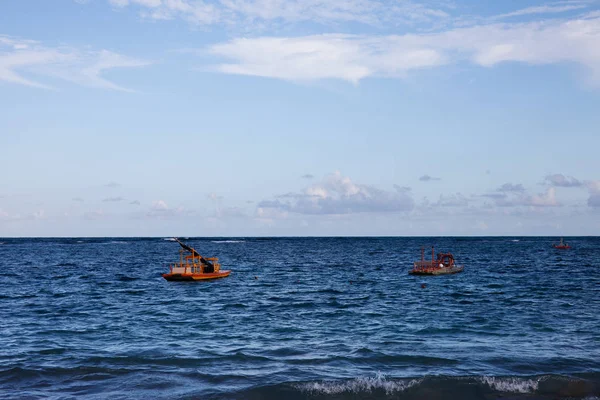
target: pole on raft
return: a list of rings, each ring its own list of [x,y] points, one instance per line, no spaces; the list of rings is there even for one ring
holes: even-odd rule
[[[432,265],[433,265],[435,260],[434,259],[434,246],[432,246]]]

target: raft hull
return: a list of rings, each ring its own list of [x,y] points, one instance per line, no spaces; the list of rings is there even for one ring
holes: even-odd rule
[[[411,275],[446,275],[459,273],[464,270],[464,266],[455,266],[457,267],[441,268],[436,268],[418,269],[414,269],[408,272]]]
[[[231,272],[230,270],[221,271],[212,273],[202,273],[198,274],[186,273],[173,273],[163,274],[162,277],[168,281],[192,281],[209,280],[223,278],[229,276]]]
[[[558,245],[553,245],[553,248],[558,249],[564,250],[572,248],[570,247],[572,246],[566,245],[567,246],[563,245],[564,246]]]

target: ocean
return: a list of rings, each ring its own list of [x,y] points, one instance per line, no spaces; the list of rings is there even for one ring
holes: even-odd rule
[[[230,277],[206,282],[168,282],[161,277],[179,257],[179,244],[165,238],[0,238],[0,398],[5,399],[424,399],[594,399],[600,398],[600,237],[565,237],[573,249],[560,251],[550,247],[558,238],[528,237],[250,238],[186,238],[182,240],[206,257],[218,256],[223,269],[232,269]],[[414,261],[420,259],[422,245],[428,257],[433,244],[439,252],[450,251],[465,269],[461,274],[431,277],[407,275]]]

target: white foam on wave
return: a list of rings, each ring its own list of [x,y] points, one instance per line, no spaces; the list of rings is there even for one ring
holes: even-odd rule
[[[168,241],[176,241],[176,239],[174,238],[163,238],[163,240]]]
[[[383,390],[388,395],[406,390],[416,384],[420,383],[421,379],[416,379],[408,381],[390,380],[386,379],[383,374],[378,373],[375,377],[365,377],[355,378],[348,381],[330,381],[312,382],[295,385],[297,389],[310,394],[321,394],[332,395],[344,393],[369,393],[378,390]]]
[[[514,242],[518,242],[521,240],[517,239],[514,239],[510,241]]]
[[[495,377],[485,376],[480,378],[481,382],[488,385],[494,390],[507,393],[534,393],[538,388],[540,381],[544,379],[543,377],[533,379],[513,377]]]
[[[210,241],[213,243],[243,243],[246,241],[242,240],[222,240],[218,241]]]

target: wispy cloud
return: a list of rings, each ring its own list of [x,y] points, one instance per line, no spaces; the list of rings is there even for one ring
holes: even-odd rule
[[[464,207],[468,206],[468,201],[466,197],[460,193],[445,195],[441,194],[437,202],[433,204],[434,206],[449,207]]]
[[[121,202],[125,200],[125,198],[118,196],[120,197],[111,197],[105,198],[101,201],[106,202]]]
[[[531,207],[535,208],[544,207],[559,207],[561,205],[556,198],[556,190],[554,187],[550,187],[543,193],[533,194],[528,194],[524,189],[520,190],[520,185],[516,185],[518,190],[506,190],[495,193],[485,194],[480,196],[492,199],[496,207]]]
[[[103,77],[105,72],[117,68],[129,68],[145,66],[151,64],[147,61],[140,60],[122,55],[106,50],[83,50],[67,47],[50,47],[36,41],[4,36],[0,36],[0,81],[40,88],[50,89],[51,85],[39,81],[44,77],[50,77],[57,78],[84,86],[114,90],[131,91]]]
[[[432,34],[413,34],[378,36],[334,34],[315,35],[298,37],[263,37],[235,39],[208,47],[208,52],[227,60],[213,67],[217,71],[230,74],[260,76],[295,81],[327,79],[341,79],[355,83],[367,77],[403,77],[409,72],[466,61],[478,66],[491,67],[504,62],[517,62],[534,65],[569,63],[585,67],[590,73],[590,83],[600,85],[600,15],[591,13],[575,19],[520,23],[479,25]]]
[[[103,210],[99,209],[97,210],[90,211],[83,213],[83,218],[87,220],[97,220],[102,219],[106,217],[106,215]]]
[[[117,188],[121,186],[120,184],[114,181],[112,181],[104,185],[106,187],[113,188]]]
[[[555,14],[564,13],[569,11],[580,10],[586,8],[588,8],[590,4],[587,2],[562,2],[546,5],[529,7],[518,10],[511,12],[498,15],[495,16],[496,19],[500,19],[514,17],[539,14]]]
[[[280,23],[297,23],[306,22],[327,25],[349,22],[378,26],[391,24],[396,25],[402,24],[411,25],[426,23],[431,24],[449,18],[448,7],[439,1],[423,1],[401,0],[391,4],[384,0],[224,0],[217,1],[176,0],[108,0],[116,8],[136,6],[144,18],[159,20],[182,19],[196,25],[208,26],[212,25],[239,26],[249,25],[255,29]]]
[[[19,213],[13,214],[5,211],[0,208],[0,221],[5,221],[14,222],[30,220],[41,220],[46,218],[45,210],[41,209],[31,212],[24,214]]]
[[[302,178],[305,179],[313,179],[314,177],[314,175],[310,174],[306,174],[302,175]]]
[[[427,174],[422,176],[418,179],[421,181],[427,182],[430,181],[437,181],[441,180],[441,178],[433,177]]]
[[[518,192],[520,193],[525,192],[525,188],[522,184],[518,184],[506,183],[497,189],[497,192]]]

